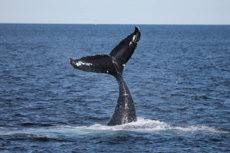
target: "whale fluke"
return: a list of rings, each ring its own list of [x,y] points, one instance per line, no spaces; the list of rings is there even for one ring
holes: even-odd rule
[[[110,74],[111,75],[115,77],[119,85],[119,96],[115,110],[115,111],[108,125],[112,126],[113,125],[119,125],[135,121],[137,120],[135,108],[133,100],[130,92],[125,82],[122,77],[122,75],[123,69],[128,61],[131,57],[133,53],[136,48],[141,36],[140,28],[136,27],[135,26],[135,31],[120,42],[110,53],[110,55],[102,55],[88,56],[78,59],[74,60],[70,58],[69,61],[72,66],[77,69],[89,72],[104,73]]]

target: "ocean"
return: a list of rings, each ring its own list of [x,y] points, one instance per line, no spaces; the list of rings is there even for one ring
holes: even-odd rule
[[[207,153],[230,152],[230,26],[204,25],[69,25],[17,24],[0,24],[0,152],[29,152],[33,153],[44,152],[128,152],[132,153],[137,152],[203,152]],[[134,31],[135,26],[139,26],[142,33],[140,41],[133,55],[127,64],[123,72],[123,77],[127,84],[134,100],[138,118],[137,122],[116,126],[106,126],[114,112],[118,96],[118,85],[114,77],[104,74],[84,72],[74,69],[68,62],[69,58],[77,59],[86,56],[100,54],[107,54],[123,39]]]

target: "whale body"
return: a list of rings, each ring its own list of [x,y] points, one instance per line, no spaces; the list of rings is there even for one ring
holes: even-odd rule
[[[122,76],[123,70],[126,64],[131,57],[135,50],[140,39],[141,35],[140,29],[137,27],[135,27],[135,31],[128,36],[124,39],[111,51],[109,55],[99,55],[82,57],[82,58],[74,60],[70,58],[69,62],[74,68],[85,71],[89,72],[104,73],[109,74],[115,77],[118,83],[119,87],[119,96],[114,113],[111,119],[108,124],[110,126],[119,125],[132,122],[137,121],[135,106],[130,92]]]

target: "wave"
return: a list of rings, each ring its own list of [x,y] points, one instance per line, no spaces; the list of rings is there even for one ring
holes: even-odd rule
[[[128,131],[135,132],[141,132],[162,133],[181,134],[189,132],[202,132],[223,133],[227,133],[229,134],[230,132],[218,130],[212,127],[204,126],[191,126],[185,127],[173,126],[167,123],[157,120],[153,120],[141,118],[138,118],[137,122],[134,122],[122,125],[114,126],[109,126],[98,124],[97,124],[90,126],[76,126],[78,127],[70,126],[59,126],[49,127],[31,128],[19,130],[9,130],[2,128],[0,128],[0,135],[24,135],[32,137],[44,137],[49,138],[72,137],[81,136],[102,134],[105,135],[117,134],[119,132],[130,132]]]

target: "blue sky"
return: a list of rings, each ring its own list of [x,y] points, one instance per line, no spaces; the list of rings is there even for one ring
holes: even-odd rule
[[[230,25],[230,0],[0,0],[0,23],[60,23],[83,24],[95,24],[93,23],[102,24],[224,24]]]

